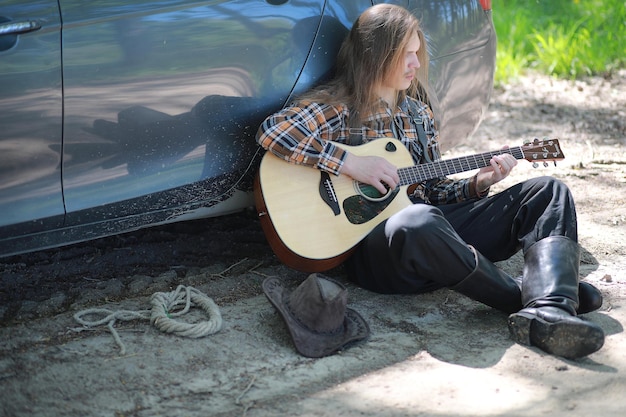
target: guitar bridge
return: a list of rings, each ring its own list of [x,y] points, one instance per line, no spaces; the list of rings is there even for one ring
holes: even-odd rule
[[[330,176],[327,172],[321,172],[321,175],[319,187],[319,192],[322,199],[331,209],[336,216],[340,214],[340,208],[338,200]]]

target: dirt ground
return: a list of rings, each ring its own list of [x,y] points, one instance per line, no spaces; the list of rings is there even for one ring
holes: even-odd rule
[[[297,355],[281,318],[262,293],[261,283],[267,276],[277,276],[293,287],[307,275],[281,266],[268,247],[253,211],[220,218],[162,227],[53,250],[0,259],[0,416],[441,416],[624,416],[626,401],[626,199],[626,71],[607,79],[595,78],[580,82],[558,81],[542,76],[530,76],[496,91],[485,120],[468,145],[458,146],[446,158],[518,145],[535,137],[558,137],[566,159],[555,166],[533,168],[523,160],[500,188],[532,176],[552,175],[569,184],[577,202],[582,253],[581,278],[597,285],[604,295],[604,307],[585,318],[602,326],[607,336],[602,350],[579,361],[564,360],[511,342],[504,315],[448,290],[417,296],[376,295],[347,283],[350,306],[362,314],[372,328],[369,340],[327,358],[310,359]],[[76,313],[95,307],[116,310],[149,310],[152,293],[173,291],[179,285],[192,286],[212,298],[219,307],[224,325],[218,333],[200,338],[186,338],[160,332],[145,319],[115,323],[124,351],[105,325],[86,329],[73,318]],[[511,274],[520,273],[522,260],[519,256],[499,265]],[[191,323],[206,318],[201,310],[195,309],[178,319]],[[345,272],[339,267],[326,274],[345,282]]]

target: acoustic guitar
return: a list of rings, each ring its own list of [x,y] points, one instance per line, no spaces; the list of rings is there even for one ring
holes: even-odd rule
[[[557,139],[535,140],[522,146],[423,164],[414,165],[410,153],[398,139],[381,138],[359,146],[337,145],[356,155],[377,155],[385,158],[399,168],[400,185],[383,195],[372,186],[356,181],[345,175],[337,176],[306,166],[291,164],[267,151],[263,157],[255,183],[255,203],[263,230],[272,249],[279,259],[288,266],[304,272],[321,272],[337,266],[347,258],[356,246],[372,229],[395,213],[412,204],[407,193],[409,186],[426,180],[486,167],[493,156],[508,153],[518,159],[525,159],[534,163],[560,160],[564,158]]]

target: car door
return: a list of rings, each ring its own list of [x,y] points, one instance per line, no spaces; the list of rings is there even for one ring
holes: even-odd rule
[[[56,0],[4,0],[0,6],[0,238],[44,231],[62,225],[64,212],[61,184],[62,95],[60,34],[60,17]]]
[[[65,110],[63,173],[68,226],[158,212],[194,202],[208,207],[229,198],[235,190],[251,185],[243,183],[258,149],[253,137],[263,117],[283,105],[299,75],[313,41],[323,9],[324,0],[218,0],[201,2],[176,0],[96,1],[60,0],[63,23]],[[152,223],[167,220],[157,216],[141,221]]]

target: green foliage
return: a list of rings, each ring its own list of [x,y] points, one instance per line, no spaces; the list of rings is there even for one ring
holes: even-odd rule
[[[534,69],[543,73],[565,78],[577,78],[587,75],[609,74],[626,65],[626,2],[622,0],[508,0],[499,4],[494,2],[493,18],[498,36],[496,83],[500,84],[518,76],[528,69]]]

